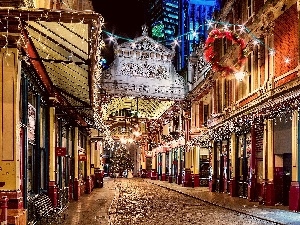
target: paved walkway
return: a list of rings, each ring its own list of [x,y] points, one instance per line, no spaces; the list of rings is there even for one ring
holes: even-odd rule
[[[104,188],[98,188],[94,189],[92,193],[88,195],[87,193],[80,197],[79,201],[70,201],[67,211],[67,215],[66,219],[62,224],[69,225],[74,225],[78,224],[83,225],[95,225],[93,224],[108,225],[109,221],[108,211],[116,192],[116,186],[113,179],[105,178],[104,181]]]
[[[212,192],[209,191],[207,187],[199,187],[195,188],[187,187],[183,187],[175,183],[169,183],[165,181],[151,180],[145,179],[145,181],[163,187],[188,195],[192,196],[213,204],[216,205],[234,210],[261,218],[264,218],[278,223],[287,224],[300,225],[300,213],[289,211],[287,206],[274,206],[272,207],[261,205],[257,202],[250,202],[246,199],[236,197],[232,197],[227,194]]]

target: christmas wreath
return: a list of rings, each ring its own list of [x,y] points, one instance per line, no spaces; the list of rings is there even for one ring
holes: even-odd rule
[[[225,72],[225,74],[229,74],[238,71],[244,64],[246,60],[246,45],[243,39],[240,38],[237,34],[232,32],[228,30],[213,29],[209,34],[207,39],[206,39],[204,51],[204,56],[207,62],[211,63],[212,67],[213,70],[219,72]],[[230,66],[224,66],[219,63],[216,58],[213,44],[215,40],[220,38],[225,38],[231,41],[235,44],[239,45],[240,49],[239,52],[238,63],[237,61],[236,67]]]

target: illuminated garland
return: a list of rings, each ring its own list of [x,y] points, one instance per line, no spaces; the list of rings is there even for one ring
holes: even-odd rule
[[[212,69],[217,72],[225,72],[226,75],[232,73],[237,72],[244,64],[246,60],[246,49],[245,51],[246,46],[245,41],[242,39],[236,34],[231,31],[227,30],[213,29],[209,34],[207,39],[205,43],[204,54],[205,59],[210,63],[212,64]],[[238,60],[237,65],[237,69],[236,67],[228,66],[222,66],[217,60],[215,56],[216,56],[214,49],[214,43],[216,39],[222,39],[220,38],[225,38],[231,41],[236,44],[238,44],[240,48]]]

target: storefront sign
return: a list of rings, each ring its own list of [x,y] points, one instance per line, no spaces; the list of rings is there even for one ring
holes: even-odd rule
[[[66,147],[57,147],[55,148],[56,156],[65,156],[66,154]]]
[[[87,161],[87,157],[86,154],[80,154],[78,157],[78,161]]]

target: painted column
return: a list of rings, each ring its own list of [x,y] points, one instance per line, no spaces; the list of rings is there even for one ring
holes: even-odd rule
[[[295,110],[292,115],[292,180],[290,188],[289,197],[289,210],[298,211],[300,211],[300,168],[299,163],[300,159],[299,154],[300,156],[299,135],[300,131],[299,120],[299,111]]]
[[[256,190],[256,173],[257,175],[256,166],[256,136],[255,127],[256,126],[252,125],[251,130],[251,146],[250,165],[249,179],[248,188],[248,200],[251,201],[257,201]]]
[[[210,154],[210,174],[209,185],[209,189],[212,193],[213,192],[216,190],[216,175],[217,171],[216,164],[216,152],[217,150],[216,143],[215,141],[211,141],[211,146],[212,146]]]
[[[49,178],[48,193],[54,207],[58,206],[57,205],[57,195],[56,176],[56,157],[55,153],[56,141],[56,133],[55,114],[55,108],[54,106],[50,106],[49,111],[49,128],[50,132],[49,133]]]
[[[275,198],[274,193],[275,195],[274,186],[274,181],[273,183],[274,175],[274,150],[273,135],[274,129],[273,120],[269,118],[266,122],[266,143],[263,143],[266,145],[265,150],[266,150],[265,161],[267,163],[266,168],[267,168],[266,173],[265,188],[264,186],[265,196],[265,205],[266,205],[270,206],[275,204]]]
[[[20,151],[22,142],[20,141],[21,131],[19,117],[20,108],[19,110],[20,94],[20,84],[21,72],[20,63],[18,60],[18,52],[17,48],[1,48],[0,53],[0,87],[1,85],[0,97],[1,101],[0,106],[0,165],[1,169],[0,188],[0,198],[7,196],[9,200],[8,203],[8,208],[20,209],[23,208],[23,204],[22,197],[27,195],[19,191],[22,189],[21,176],[21,169],[20,157],[21,153]],[[23,124],[26,126],[22,131],[26,132],[27,124]],[[24,179],[22,184],[26,185],[27,180]],[[23,174],[27,173],[23,170]],[[22,143],[27,145],[27,139],[26,143]]]
[[[86,172],[87,170],[86,179],[86,193],[88,194],[92,192],[92,186],[91,169],[91,144],[90,139],[91,138],[87,137],[86,146],[86,155],[87,159],[86,166],[87,164]]]
[[[168,167],[169,171],[168,182],[171,183],[172,183],[173,177],[174,175],[172,170],[173,162],[173,153],[172,149],[169,149],[169,169]]]
[[[80,183],[78,175],[78,133],[78,127],[75,127],[74,130],[74,139],[73,143],[74,147],[73,146],[74,150],[74,190],[73,197],[74,195],[74,200],[79,200],[80,194]]]
[[[177,158],[178,165],[177,168],[177,178],[176,183],[180,185],[181,185],[182,181],[182,161],[181,163],[182,157],[182,150],[179,148],[177,148],[177,153],[178,151]]]
[[[95,164],[94,168],[95,166],[95,171],[100,169],[101,162],[100,161],[100,152],[104,151],[102,149],[102,141],[97,141],[95,144]]]
[[[146,170],[146,158],[145,153],[147,149],[146,150],[146,145],[145,145],[143,146],[142,147],[142,153],[140,153],[140,159],[141,165],[141,169]]]
[[[232,197],[236,197],[237,195],[237,182],[236,178],[237,172],[237,161],[236,163],[237,157],[237,138],[235,133],[232,133],[231,136],[231,140],[230,138],[231,144],[231,154],[232,176],[230,179],[230,194]]]
[[[157,175],[156,162],[156,156],[157,156],[152,150],[152,165],[151,169],[152,167],[151,172],[151,180],[156,180],[156,175],[157,177],[156,173]]]
[[[90,151],[90,156],[91,172],[91,176],[94,176],[95,174],[94,170],[95,171],[94,167],[95,169],[95,143],[96,143],[95,141],[91,141],[90,146],[91,144]]]
[[[100,153],[102,156],[103,150],[103,145],[102,140],[98,140],[92,145],[95,151],[94,152],[94,169],[95,181],[95,187],[100,188],[104,187],[103,186],[103,175],[101,170],[105,168],[102,167],[102,162],[100,157]]]
[[[164,181],[166,180],[166,152],[162,152],[162,163],[161,161],[162,165],[162,171],[161,180]]]
[[[199,187],[200,185],[200,181],[199,177],[200,179],[199,173],[200,167],[199,169],[200,161],[200,148],[199,146],[195,146],[194,151],[195,151],[194,160],[195,164],[194,162],[194,187]]]

